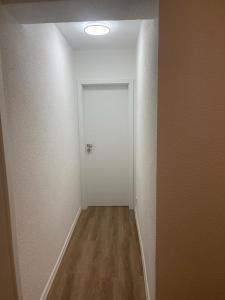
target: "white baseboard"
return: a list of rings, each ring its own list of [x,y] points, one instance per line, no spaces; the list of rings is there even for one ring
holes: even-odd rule
[[[137,210],[135,206],[135,216],[137,228],[139,240],[140,247],[142,259],[143,270],[144,276],[145,289],[146,295],[146,299],[149,300],[150,300],[150,292],[147,278],[147,274],[145,258],[142,239],[140,228],[139,220]]]
[[[71,237],[81,212],[81,208],[80,207],[71,226],[68,234],[66,238],[65,242],[59,255],[55,265],[48,280],[40,298],[40,300],[45,300],[47,297],[51,287],[62,260],[65,253],[68,245],[70,241]]]

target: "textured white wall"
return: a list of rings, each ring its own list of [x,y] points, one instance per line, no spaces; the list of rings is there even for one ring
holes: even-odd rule
[[[3,24],[1,19],[1,45],[3,78],[5,89],[5,106],[6,116],[4,126],[7,131],[8,145],[7,158],[10,163],[8,170],[10,177],[10,183],[11,207],[15,216],[16,233],[15,246],[18,252],[18,261],[22,292],[24,300],[34,300],[39,299],[60,252],[71,225],[80,206],[80,185],[78,147],[77,122],[74,83],[73,53],[55,26],[50,24],[40,25],[27,25],[23,26],[11,23]]]
[[[110,50],[104,49],[106,50],[89,50],[75,51],[75,75],[77,79],[89,79],[93,80],[104,79],[125,79],[129,78],[134,79],[136,76],[136,53],[135,49],[118,49]]]
[[[140,32],[137,49],[137,73],[136,126],[136,190],[137,200],[136,209],[139,221],[147,274],[150,299],[155,300],[155,257],[156,235],[156,157],[157,135],[157,50],[158,24],[157,20],[149,20],[143,21]]]

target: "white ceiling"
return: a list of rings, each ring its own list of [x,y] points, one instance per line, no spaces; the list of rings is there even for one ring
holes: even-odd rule
[[[110,26],[110,34],[103,36],[93,36],[89,35],[84,32],[84,27],[89,23],[85,22],[63,23],[57,23],[56,25],[65,37],[69,43],[75,50],[94,49],[101,49],[124,48],[134,48],[136,45],[138,35],[141,21],[139,20],[127,20],[125,21],[102,21]]]

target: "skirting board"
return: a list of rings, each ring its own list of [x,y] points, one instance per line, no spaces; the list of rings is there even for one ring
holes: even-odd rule
[[[76,225],[76,224],[81,212],[81,208],[79,208],[79,209],[72,224],[61,251],[54,267],[50,276],[48,280],[41,296],[40,300],[46,300],[52,284],[56,275],[66,250],[71,238]]]
[[[146,267],[145,258],[142,239],[140,228],[139,220],[137,211],[135,206],[135,217],[137,228],[139,240],[140,247],[141,253],[142,261],[144,276],[145,289],[146,295],[146,299],[149,300],[150,300],[149,286],[148,285],[147,274]]]

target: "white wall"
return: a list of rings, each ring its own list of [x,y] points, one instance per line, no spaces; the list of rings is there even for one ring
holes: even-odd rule
[[[1,46],[3,79],[5,90],[5,103],[1,102],[1,114],[5,110],[4,125],[4,134],[7,139],[7,170],[9,178],[10,202],[14,227],[14,247],[17,252],[17,264],[21,282],[21,291],[24,300],[38,300],[52,271],[80,205],[80,189],[77,122],[73,73],[73,53],[55,26],[50,24],[21,26],[1,17]]]
[[[84,79],[88,80],[109,79],[125,79],[129,78],[134,79],[136,76],[136,53],[135,49],[118,49],[110,50],[104,49],[106,50],[89,50],[75,51],[75,75],[78,80]]]
[[[156,225],[156,157],[157,135],[157,48],[158,26],[157,20],[143,21],[140,32],[137,49],[137,96],[136,111],[136,194],[137,198],[136,211],[139,225],[144,257],[148,295],[149,299],[155,300],[155,269]]]

